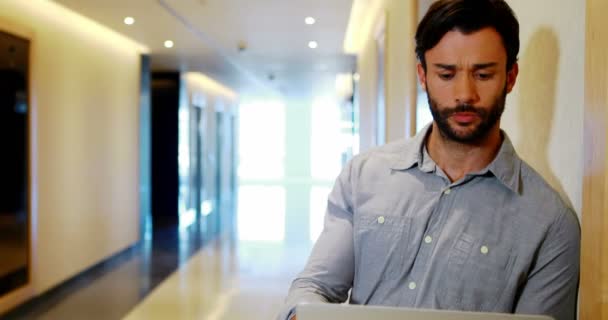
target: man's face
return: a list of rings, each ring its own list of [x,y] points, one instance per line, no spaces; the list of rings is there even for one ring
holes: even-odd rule
[[[504,109],[506,95],[513,89],[518,71],[517,63],[507,72],[506,67],[507,55],[500,36],[493,28],[485,28],[476,32],[466,35],[458,31],[451,31],[446,34],[435,47],[425,53],[427,68],[426,72],[420,63],[418,67],[418,73],[422,86],[426,90],[431,110],[436,124],[443,136],[451,140],[467,144],[475,143],[486,137],[491,130],[498,130],[500,118]]]

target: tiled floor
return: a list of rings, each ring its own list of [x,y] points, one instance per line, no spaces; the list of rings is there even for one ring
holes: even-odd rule
[[[217,241],[201,250],[185,265],[164,282],[124,319],[128,320],[151,319],[207,319],[211,320],[248,319],[273,319],[281,306],[291,280],[301,268],[310,248],[306,247],[286,247],[281,244],[269,245],[240,242]]]
[[[220,239],[209,242],[200,238],[200,233],[195,230],[164,230],[156,235],[153,239],[126,253],[111,265],[97,268],[84,276],[73,280],[66,286],[31,302],[12,312],[1,319],[42,319],[46,320],[63,319],[203,319],[215,320],[244,319],[273,319],[281,305],[291,281],[303,265],[310,249],[310,244],[297,246],[280,243],[241,242],[228,239]]]
[[[163,283],[127,316],[125,320],[152,319],[207,319],[211,320],[244,319],[272,319],[280,308],[291,280],[304,264],[302,257],[307,255],[309,247],[287,248],[281,244],[267,245],[248,243],[231,243],[227,241],[218,241],[202,249],[190,261]]]
[[[196,229],[192,229],[179,233],[176,227],[157,231],[152,238],[145,240],[138,246],[121,254],[110,262],[92,268],[81,275],[29,302],[23,305],[0,318],[6,319],[121,319],[149,293],[181,265],[187,262],[190,257],[201,248],[205,241]]]

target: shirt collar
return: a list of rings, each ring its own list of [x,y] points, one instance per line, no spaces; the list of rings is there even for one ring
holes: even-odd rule
[[[522,161],[517,154],[507,134],[501,130],[501,133],[503,137],[503,142],[496,157],[481,173],[483,174],[490,172],[506,186],[514,192],[519,194],[520,173]]]
[[[514,192],[519,194],[521,160],[517,154],[507,134],[501,130],[501,134],[503,137],[503,142],[496,157],[486,168],[479,172],[474,175],[482,175],[491,172],[501,183]],[[407,170],[417,165],[420,170],[428,173],[436,171],[436,164],[425,150],[425,142],[433,123],[428,125],[405,144],[404,149],[395,160],[390,169],[397,170]]]
[[[424,159],[423,154],[423,148],[425,144],[427,134],[429,134],[432,123],[428,125],[412,138],[407,141],[406,142],[402,151],[392,164],[391,169],[396,170],[404,170],[412,168],[414,165],[418,164],[418,166],[422,168]],[[427,158],[430,160],[430,157]]]

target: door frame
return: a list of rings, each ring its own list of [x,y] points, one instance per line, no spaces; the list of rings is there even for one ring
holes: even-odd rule
[[[0,31],[4,32],[29,41],[28,66],[27,84],[28,88],[27,96],[28,112],[27,118],[28,134],[28,163],[27,167],[28,177],[28,201],[27,205],[28,227],[28,238],[29,242],[28,255],[28,281],[25,285],[18,288],[7,294],[0,296],[0,315],[8,311],[31,298],[35,295],[35,283],[34,272],[36,264],[36,249],[37,231],[36,227],[37,211],[37,193],[34,187],[36,184],[37,160],[36,143],[37,139],[36,122],[37,109],[35,103],[35,91],[34,70],[36,66],[32,58],[35,56],[36,44],[35,34],[33,30],[25,26],[4,17],[0,17]]]
[[[581,320],[608,320],[608,231],[608,219],[605,214],[608,210],[607,188],[608,178],[608,164],[606,160],[607,140],[608,92],[608,35],[605,31],[608,27],[608,23],[604,15],[608,10],[608,2],[604,0],[586,0],[585,82],[584,131],[583,204],[582,219],[580,306],[579,316]]]

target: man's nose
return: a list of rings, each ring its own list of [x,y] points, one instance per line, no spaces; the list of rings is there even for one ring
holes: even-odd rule
[[[475,80],[468,76],[461,76],[456,79],[455,94],[455,99],[456,104],[473,104],[479,100],[477,89],[475,84]]]

